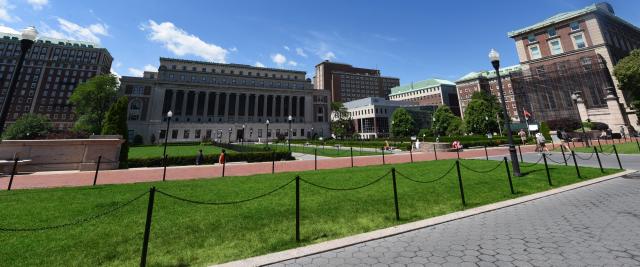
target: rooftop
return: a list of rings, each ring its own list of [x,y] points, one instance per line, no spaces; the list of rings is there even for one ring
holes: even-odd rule
[[[306,72],[304,71],[293,70],[281,69],[272,68],[258,67],[244,64],[226,63],[220,63],[204,61],[192,60],[172,58],[160,57],[160,61],[169,61],[185,63],[190,64],[199,64],[215,66],[226,67],[232,67],[245,68],[265,70],[271,71],[284,72],[294,73],[301,74],[306,74]]]
[[[447,80],[439,79],[428,79],[423,81],[413,82],[410,84],[398,86],[391,88],[391,94],[389,95],[394,95],[402,93],[414,91],[423,89],[430,88],[442,85],[450,85],[455,86],[455,83]]]
[[[367,98],[359,99],[344,103],[345,108],[350,109],[369,106],[373,105],[396,106],[400,107],[401,106],[415,106],[415,103],[406,101],[395,101],[387,100],[383,98],[379,97],[369,97]]]
[[[494,78],[496,77],[496,73],[494,69],[490,71],[471,72],[456,80],[456,82],[460,82],[474,79],[483,78],[489,79]],[[520,71],[522,66],[518,65],[512,65],[514,66],[510,66],[504,67],[499,69],[501,77],[502,76],[507,75],[512,72]]]
[[[103,48],[99,44],[91,42],[73,40],[52,38],[43,36],[39,36],[36,41],[38,43],[48,43],[60,45],[78,46],[82,47],[95,48]],[[21,39],[20,34],[6,33],[0,33],[3,39],[12,39],[17,40]]]

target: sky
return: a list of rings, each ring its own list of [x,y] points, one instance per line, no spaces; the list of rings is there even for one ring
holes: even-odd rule
[[[530,1],[486,0],[408,1],[357,0],[293,1],[277,0],[197,1],[193,0],[169,1],[136,0],[123,1],[0,0],[0,32],[15,32],[31,25],[35,26],[42,36],[95,42],[109,50],[114,59],[111,71],[123,76],[141,76],[144,70],[157,70],[160,56],[225,63],[234,63],[306,71],[308,79],[313,77],[315,65],[326,59],[361,67],[381,69],[382,75],[400,78],[401,84],[432,78],[455,80],[472,71],[491,69],[487,54],[492,47],[501,52],[501,66],[518,64],[514,41],[507,37],[507,32],[528,26],[558,13],[579,9],[596,2],[585,0],[542,0]],[[610,3],[619,17],[640,26],[640,0],[611,0]]]

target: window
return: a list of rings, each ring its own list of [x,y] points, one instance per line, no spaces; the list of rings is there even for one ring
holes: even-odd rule
[[[583,34],[576,34],[572,36],[573,42],[574,40],[574,45],[575,49],[580,49],[586,47],[586,44],[584,40]]]
[[[529,34],[528,37],[527,36],[529,42],[531,43],[536,42],[536,38],[534,34]]]
[[[556,30],[555,28],[551,28],[547,30],[548,36],[549,37],[555,37],[556,35]]]
[[[580,26],[578,22],[572,22],[571,24],[570,22],[570,27],[572,31],[575,31],[580,30]]]
[[[141,109],[141,101],[137,99],[132,101],[131,101],[129,109],[129,120],[138,120],[140,119]]]
[[[179,130],[175,129],[173,131],[172,129],[172,134],[171,138],[173,139],[177,139],[178,135],[178,131]]]
[[[202,130],[199,129],[195,130],[195,134],[194,138],[199,139],[201,135],[201,131]]]
[[[551,52],[552,55],[555,55],[563,53],[563,49],[562,48],[560,39],[556,38],[557,39],[551,40],[549,41],[549,45]]]
[[[184,139],[188,139],[190,136],[190,130],[186,129],[183,131],[183,137]]]
[[[541,54],[538,45],[531,45],[533,46],[529,46],[530,56],[531,60],[541,58]]]
[[[589,57],[582,57],[584,58],[580,58],[580,62],[582,66],[585,71],[591,70],[592,59]]]

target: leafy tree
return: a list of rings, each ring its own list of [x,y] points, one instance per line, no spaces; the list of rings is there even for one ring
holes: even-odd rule
[[[18,118],[14,123],[9,126],[3,134],[3,139],[10,140],[28,140],[35,139],[43,137],[47,135],[51,129],[51,122],[48,117],[40,114],[27,113]]]
[[[438,107],[434,113],[432,118],[435,118],[432,128],[434,131],[434,135],[439,135],[446,134],[448,127],[451,122],[456,116],[452,112],[448,106],[444,105]]]
[[[126,96],[122,96],[110,107],[106,114],[103,127],[101,133],[105,135],[121,135],[125,141],[121,147],[119,159],[120,163],[120,168],[127,168],[129,144],[127,138],[128,138],[127,115],[128,99]]]
[[[415,133],[415,121],[407,110],[403,108],[398,108],[392,113],[392,118],[391,133],[396,137],[408,137]]]
[[[115,102],[117,95],[117,77],[110,74],[96,76],[81,84],[75,89],[69,100],[74,106],[75,112],[78,116],[78,120],[75,127],[78,130],[84,130],[88,132],[95,133],[101,132],[106,114],[110,107]]]
[[[640,49],[635,49],[627,56],[619,61],[614,68],[614,75],[618,81],[622,90],[630,92],[637,100],[640,96]]]
[[[460,117],[454,116],[451,120],[447,128],[446,133],[449,136],[460,136],[464,135],[465,131],[465,127],[464,123]]]
[[[420,129],[417,135],[418,138],[429,137],[433,136],[434,130],[430,128],[422,128],[424,129]]]
[[[352,127],[351,120],[348,110],[344,106],[342,102],[332,102],[331,105],[332,112],[331,131],[338,137],[349,136],[353,131]]]
[[[499,131],[499,123],[502,123],[502,119],[499,119],[501,114],[502,109],[498,101],[496,96],[483,92],[475,92],[472,96],[470,101],[465,111],[464,117],[464,122],[468,131],[478,134],[482,134],[490,132],[495,132]]]
[[[543,122],[540,123],[540,131],[546,140],[551,140],[551,136],[550,132],[551,130],[548,124],[546,124],[548,123],[543,121]]]

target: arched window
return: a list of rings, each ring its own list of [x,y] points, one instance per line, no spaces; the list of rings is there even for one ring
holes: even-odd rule
[[[141,101],[139,99],[135,99],[130,102],[128,112],[128,120],[139,120],[140,118],[141,113],[142,105]]]

